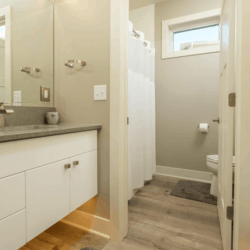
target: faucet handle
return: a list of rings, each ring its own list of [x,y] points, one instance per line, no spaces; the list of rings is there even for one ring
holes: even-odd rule
[[[2,102],[0,102],[0,114],[10,115],[14,113],[14,110],[8,109],[4,109],[4,103]]]

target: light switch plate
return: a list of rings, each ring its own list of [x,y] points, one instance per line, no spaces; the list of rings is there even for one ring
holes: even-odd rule
[[[41,101],[46,102],[50,102],[50,88],[41,86],[40,89],[40,97]]]
[[[14,101],[13,99],[14,103],[21,103],[22,101],[21,95],[21,91],[14,91]]]
[[[97,86],[94,86],[94,100],[100,101],[103,100],[107,100],[107,86],[105,85],[101,85]]]

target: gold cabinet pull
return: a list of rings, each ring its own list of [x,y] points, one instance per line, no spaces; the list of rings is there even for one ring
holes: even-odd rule
[[[75,166],[79,165],[79,161],[74,161],[73,164],[73,166]]]
[[[70,169],[71,168],[71,164],[67,164],[63,167],[65,167],[65,169]]]

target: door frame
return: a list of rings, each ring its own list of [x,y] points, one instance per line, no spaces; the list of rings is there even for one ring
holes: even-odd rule
[[[248,250],[250,247],[250,219],[249,215],[250,201],[250,195],[249,191],[250,187],[250,144],[250,133],[249,129],[250,115],[250,103],[249,99],[250,87],[249,59],[250,55],[250,50],[249,48],[250,40],[248,28],[250,20],[249,9],[250,4],[248,0],[236,0],[236,106],[235,135],[235,151],[236,155],[235,170],[235,188],[234,219],[234,250]]]
[[[110,239],[119,242],[127,235],[128,229],[128,204],[127,200],[128,194],[128,129],[127,123],[128,109],[128,44],[128,32],[129,6],[129,0],[111,0],[110,17],[110,36],[111,40],[110,45]],[[250,242],[250,216],[245,216],[248,207],[241,205],[250,201],[250,193],[245,191],[246,185],[250,188],[250,183],[244,177],[246,150],[242,148],[242,135],[249,138],[247,146],[250,153],[250,130],[244,127],[244,122],[247,122],[247,117],[242,114],[248,109],[250,114],[250,102],[243,97],[244,93],[250,93],[250,84],[245,84],[246,80],[246,71],[241,67],[245,62],[243,56],[247,49],[242,42],[244,24],[250,19],[250,15],[244,16],[245,20],[242,17],[247,8],[243,8],[243,4],[250,0],[236,0],[236,76],[235,86],[236,90],[236,122],[235,137],[236,159],[235,176],[234,231],[234,250],[248,250]],[[247,38],[244,35],[245,43]],[[250,43],[250,35],[249,37],[249,45]]]
[[[128,36],[129,4],[129,0],[111,0],[110,25],[110,239],[117,242],[121,242],[128,232],[128,127],[127,123],[128,111]]]

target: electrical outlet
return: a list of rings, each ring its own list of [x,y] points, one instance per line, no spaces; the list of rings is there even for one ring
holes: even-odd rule
[[[13,106],[21,106],[21,103],[19,103],[13,102]]]
[[[100,101],[105,100],[107,100],[107,86],[105,85],[102,85],[98,86],[94,86],[94,100]]]

